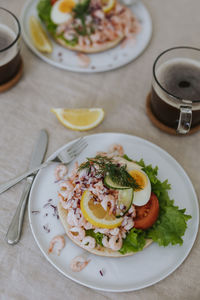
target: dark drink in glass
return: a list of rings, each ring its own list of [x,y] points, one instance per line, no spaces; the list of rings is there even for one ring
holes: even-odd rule
[[[159,56],[155,62],[153,71],[154,73],[151,96],[151,108],[153,113],[159,121],[171,128],[177,129],[179,133],[187,133],[190,129],[190,127],[194,127],[200,123],[200,50],[186,47],[176,47],[178,48],[173,48],[166,51]]]
[[[19,69],[21,64],[20,49],[20,26],[19,22],[15,16],[10,12],[0,7],[0,85],[4,84],[13,78],[17,73]]]

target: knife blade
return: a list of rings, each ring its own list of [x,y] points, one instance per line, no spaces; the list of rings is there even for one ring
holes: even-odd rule
[[[28,198],[29,192],[31,188],[35,175],[30,175],[32,176],[27,177],[18,207],[17,208],[14,216],[9,227],[6,235],[6,239],[7,243],[12,245],[17,243],[19,241],[21,234],[22,227],[26,205]],[[48,135],[46,131],[47,130],[41,129],[40,132],[31,156],[31,159],[29,165],[29,169],[39,166],[42,162],[44,158],[46,151],[48,143]]]

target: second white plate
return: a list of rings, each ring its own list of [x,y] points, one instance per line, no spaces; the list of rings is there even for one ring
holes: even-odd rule
[[[22,11],[21,17],[22,35],[24,40],[30,49],[39,57],[43,60],[52,65],[56,67],[72,71],[79,72],[83,72],[90,73],[106,71],[118,68],[125,65],[133,60],[139,56],[144,50],[147,46],[150,40],[152,33],[152,25],[151,18],[148,11],[144,5],[140,0],[130,8],[134,13],[138,19],[141,25],[141,32],[137,35],[135,43],[129,42],[124,48],[120,45],[112,49],[97,54],[93,54],[89,55],[91,61],[88,67],[86,68],[81,67],[81,63],[76,53],[76,52],[66,49],[59,45],[51,38],[53,46],[53,52],[50,54],[44,54],[38,51],[35,47],[31,39],[29,29],[29,22],[30,16],[34,16],[38,18],[37,13],[36,7],[39,0],[30,0],[26,2]]]
[[[188,255],[195,241],[198,229],[199,219],[199,210],[197,197],[192,184],[189,178],[183,169],[172,156],[159,147],[143,139],[131,135],[112,133],[104,133],[85,137],[88,143],[88,147],[84,150],[78,158],[79,163],[83,161],[86,157],[93,157],[97,151],[107,151],[109,146],[113,143],[119,143],[123,145],[126,154],[130,157],[136,160],[143,158],[146,163],[154,166],[158,165],[159,169],[158,177],[162,181],[168,179],[171,185],[170,196],[180,208],[186,208],[186,213],[191,215],[192,219],[188,221],[188,227],[184,236],[184,242],[182,246],[175,246],[159,247],[156,243],[130,257],[114,258],[99,257],[91,254],[88,254],[91,261],[85,269],[79,273],[74,273],[70,268],[70,263],[73,257],[77,255],[82,254],[84,250],[75,245],[66,237],[66,246],[62,251],[60,256],[53,254],[48,255],[48,248],[52,237],[58,234],[64,234],[64,230],[55,214],[54,208],[57,204],[57,196],[58,184],[55,183],[54,172],[55,165],[52,165],[40,171],[36,177],[30,194],[28,211],[31,228],[35,239],[40,249],[46,258],[56,269],[69,278],[76,282],[91,288],[107,291],[118,292],[138,290],[156,283],[166,277],[178,268]],[[99,271],[104,269],[104,276],[102,277]]]

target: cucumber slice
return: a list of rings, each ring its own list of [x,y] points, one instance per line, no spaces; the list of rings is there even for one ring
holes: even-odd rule
[[[132,188],[127,189],[121,190],[120,190],[118,195],[117,208],[116,213],[116,217],[120,217],[124,215],[129,209],[130,208],[133,201],[133,195],[134,193]]]
[[[106,175],[104,179],[104,183],[107,187],[112,189],[123,190],[130,189],[130,187],[121,186],[113,182],[109,176],[110,175]]]

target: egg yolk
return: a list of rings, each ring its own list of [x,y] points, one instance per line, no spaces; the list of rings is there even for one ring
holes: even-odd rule
[[[75,2],[72,0],[64,0],[60,2],[59,7],[59,11],[63,13],[66,13],[71,12],[75,5]]]
[[[131,176],[135,179],[136,183],[139,185],[140,189],[135,189],[137,190],[135,191],[139,190],[138,191],[142,189],[144,189],[147,184],[147,179],[145,175],[141,172],[138,170],[132,170],[129,172]]]

